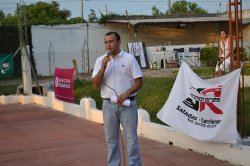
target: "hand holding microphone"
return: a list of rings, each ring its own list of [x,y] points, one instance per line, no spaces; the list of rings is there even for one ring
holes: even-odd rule
[[[106,68],[111,59],[110,58],[110,52],[112,51],[108,51],[106,56],[103,58],[102,63],[105,68]]]

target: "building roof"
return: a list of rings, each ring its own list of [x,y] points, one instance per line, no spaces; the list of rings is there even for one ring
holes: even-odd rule
[[[134,26],[136,25],[143,24],[151,24],[168,23],[187,23],[204,22],[226,22],[228,21],[228,17],[224,16],[220,16],[214,17],[210,16],[208,17],[186,17],[172,18],[168,18],[150,19],[135,19],[129,20],[129,23]],[[106,22],[113,23],[127,23],[127,20],[109,20]],[[244,18],[242,22],[244,24],[250,23],[250,18]]]

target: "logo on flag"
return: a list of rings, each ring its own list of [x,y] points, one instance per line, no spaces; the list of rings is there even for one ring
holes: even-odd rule
[[[13,59],[13,55],[11,54],[0,54],[0,78],[13,77],[14,75],[14,70]]]
[[[9,71],[9,65],[10,67],[9,63],[4,63],[0,66],[1,68],[1,73],[4,74],[5,74],[8,69]]]
[[[197,88],[191,87],[190,90],[190,97],[186,98],[183,102],[184,104],[190,108],[196,110],[194,111],[199,111],[201,112],[205,110],[205,106],[207,106],[216,114],[223,114],[222,110],[217,107],[215,103],[220,102],[221,92],[222,85],[221,87],[221,85],[215,88]]]

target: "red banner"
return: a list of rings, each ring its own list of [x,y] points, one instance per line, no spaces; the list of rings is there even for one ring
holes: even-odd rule
[[[73,80],[74,68],[66,69],[55,68],[54,79],[54,85],[55,97],[60,100],[69,102],[73,102],[75,101],[73,87]]]

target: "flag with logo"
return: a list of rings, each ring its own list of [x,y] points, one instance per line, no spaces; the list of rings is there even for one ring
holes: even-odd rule
[[[236,126],[237,95],[240,75],[240,68],[226,75],[217,78],[204,80],[197,76],[186,63],[183,62],[180,69],[175,82],[168,99],[163,107],[157,114],[158,118],[175,129],[189,136],[199,140],[206,141],[228,143],[237,143],[238,134]]]
[[[74,68],[65,69],[55,68],[54,77],[54,87],[55,97],[58,99],[69,102],[73,102],[75,101],[73,87],[73,81]]]
[[[0,54],[0,78],[14,77],[14,70],[13,57],[12,55],[14,54]]]

